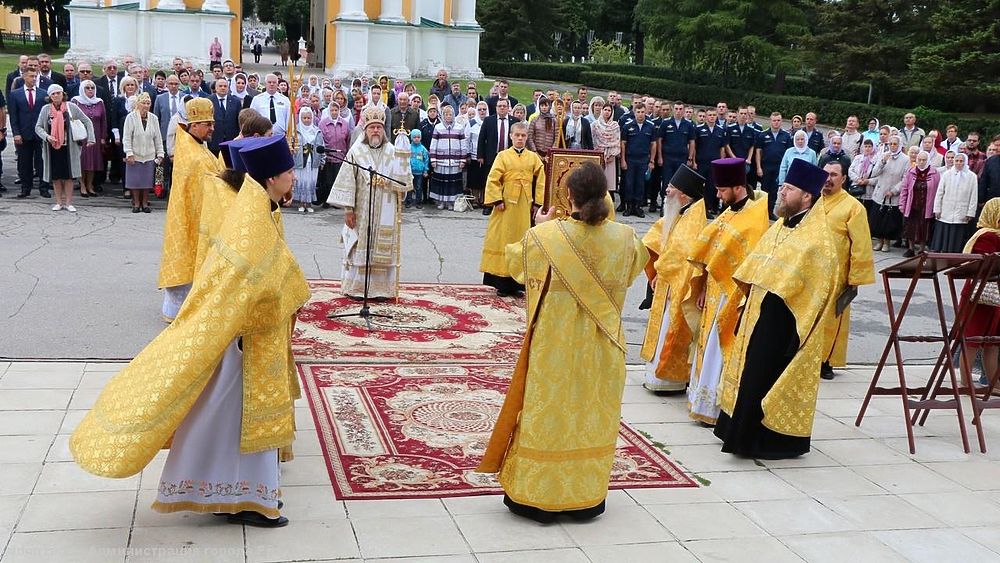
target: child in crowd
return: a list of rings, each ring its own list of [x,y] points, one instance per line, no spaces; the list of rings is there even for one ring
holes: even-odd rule
[[[410,133],[411,144],[410,167],[413,178],[413,190],[407,194],[404,203],[406,208],[414,206],[420,210],[424,197],[424,187],[428,176],[430,159],[428,150],[422,143],[422,133],[420,129],[413,129]]]

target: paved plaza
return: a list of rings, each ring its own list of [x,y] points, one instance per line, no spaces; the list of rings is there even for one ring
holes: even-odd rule
[[[139,476],[118,481],[89,476],[71,462],[67,438],[106,382],[164,326],[159,319],[160,293],[155,289],[165,202],[153,201],[154,214],[131,214],[121,198],[77,200],[78,214],[49,212],[50,199],[13,200],[13,190],[0,199],[0,491],[0,562],[232,561],[236,562],[337,561],[529,562],[780,561],[1000,561],[1000,414],[988,412],[984,417],[990,453],[962,453],[955,415],[938,411],[917,432],[917,455],[908,455],[899,399],[876,398],[861,429],[853,423],[887,333],[881,285],[863,288],[855,309],[850,358],[856,365],[821,386],[812,452],[800,459],[772,462],[741,459],[722,453],[710,430],[688,420],[683,397],[655,397],[642,390],[638,354],[647,315],[635,307],[644,295],[641,282],[631,290],[625,309],[630,373],[624,395],[623,418],[657,442],[703,485],[695,489],[645,489],[611,492],[606,515],[584,524],[562,520],[546,527],[512,516],[495,496],[395,501],[336,501],[307,404],[298,404],[296,458],[283,466],[284,512],[292,521],[286,529],[264,530],[233,525],[213,516],[154,513],[150,508],[164,459],[163,453]],[[403,281],[476,283],[485,218],[477,212],[463,214],[427,209],[404,214]],[[308,278],[339,278],[341,212],[324,209],[312,215],[286,214],[287,239]],[[917,296],[911,327],[915,331],[935,328],[933,297],[925,290]],[[928,347],[908,349],[908,359],[921,364],[936,354]],[[900,251],[877,254],[879,268],[899,258]],[[653,222],[626,218],[641,234]],[[9,159],[3,183],[13,189]],[[920,366],[913,371],[920,380],[930,371]]]

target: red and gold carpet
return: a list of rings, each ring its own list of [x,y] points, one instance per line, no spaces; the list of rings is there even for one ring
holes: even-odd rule
[[[328,319],[327,314],[355,313],[360,310],[360,303],[339,295],[339,282],[330,280],[309,280],[313,296],[300,312],[293,340],[293,351],[298,362],[311,363],[335,362],[492,363],[516,362],[523,336],[525,317],[523,300],[504,299],[497,297],[494,289],[483,286],[444,284],[401,284],[399,301],[372,304],[371,312],[391,315],[390,319],[372,318],[373,330],[369,332],[359,317]]]
[[[455,363],[451,365],[429,364],[420,365],[359,363],[349,364],[301,364],[300,371],[337,498],[347,500],[372,499],[428,498],[502,493],[494,476],[475,472],[502,404],[513,366],[509,364]],[[623,422],[611,479],[611,488],[657,488],[698,486],[661,452]]]

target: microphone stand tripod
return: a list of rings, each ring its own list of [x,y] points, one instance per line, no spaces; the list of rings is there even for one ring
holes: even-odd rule
[[[371,312],[369,305],[371,243],[373,224],[373,216],[375,191],[375,178],[379,177],[394,183],[405,186],[402,182],[386,175],[375,171],[373,167],[364,167],[345,158],[338,158],[337,162],[349,165],[369,173],[368,208],[366,238],[364,287],[361,310],[356,313],[327,314],[327,318],[332,319],[336,318],[359,317],[365,321],[368,331],[372,330],[371,317],[391,319],[391,315],[375,313]]]

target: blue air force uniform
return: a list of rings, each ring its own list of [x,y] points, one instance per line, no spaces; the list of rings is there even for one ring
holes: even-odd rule
[[[623,171],[624,181],[624,191],[621,201],[635,205],[641,205],[644,197],[645,177],[650,161],[650,151],[654,142],[655,126],[645,119],[641,124],[635,120],[625,122],[622,133],[621,138],[625,145],[624,155],[629,169]]]
[[[704,196],[707,212],[714,213],[718,211],[718,199],[711,162],[724,157],[720,150],[727,144],[727,137],[725,129],[717,124],[712,128],[706,123],[697,126],[695,141],[695,161],[697,165],[697,171],[706,178],[706,183]]]
[[[672,115],[661,122],[659,132],[660,146],[663,162],[661,173],[664,182],[669,182],[678,168],[683,164],[687,163],[689,152],[689,142],[696,139],[696,125],[689,120],[682,118],[679,123]]]
[[[781,130],[775,133],[770,128],[758,134],[756,144],[756,148],[760,150],[760,159],[763,176],[761,180],[761,188],[768,193],[769,209],[773,215],[774,205],[776,201],[778,188],[777,181],[781,162],[786,150],[793,146],[793,139],[787,131]]]

